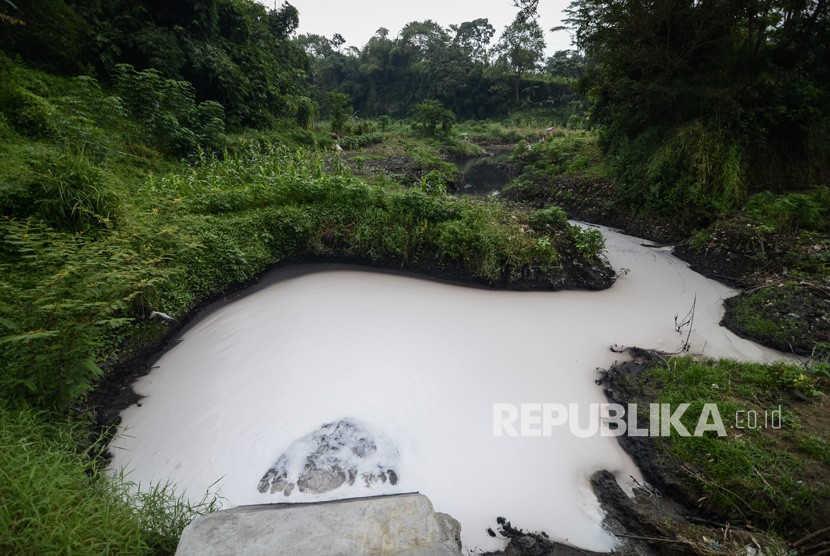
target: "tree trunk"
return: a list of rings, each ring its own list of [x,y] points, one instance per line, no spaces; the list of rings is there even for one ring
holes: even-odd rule
[[[516,104],[518,105],[520,101],[520,91],[521,73],[517,72],[514,79],[514,84],[515,96]]]

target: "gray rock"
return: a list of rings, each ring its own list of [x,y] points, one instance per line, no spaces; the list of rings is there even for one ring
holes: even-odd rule
[[[403,494],[307,504],[281,504],[240,507],[199,517],[186,527],[178,545],[176,556],[205,556],[236,555],[257,556],[312,555],[319,556],[352,555],[457,556],[461,554],[460,524],[448,515],[435,512],[428,498],[419,494]]]
[[[353,485],[358,476],[366,487],[389,481],[394,486],[398,480],[398,475],[394,468],[398,454],[391,442],[379,438],[364,426],[350,419],[344,419],[336,423],[327,423],[308,435],[295,441],[277,461],[263,476],[258,485],[258,490],[263,493],[277,494],[286,497],[290,496],[296,486],[300,492],[321,493],[329,492],[346,484]],[[294,477],[292,470],[301,469]]]

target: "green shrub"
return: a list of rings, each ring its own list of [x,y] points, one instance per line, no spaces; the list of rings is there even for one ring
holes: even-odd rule
[[[91,226],[101,226],[116,218],[121,209],[121,199],[115,177],[105,171],[99,166],[95,164],[82,152],[77,153],[46,151],[41,155],[30,160],[31,174],[28,195],[31,200],[33,212],[56,227],[73,230],[78,230]]]
[[[605,248],[605,238],[599,230],[592,228],[584,228],[572,225],[568,227],[568,234],[578,250],[584,257],[589,258],[597,257],[601,255]]]
[[[737,209],[745,200],[747,188],[744,156],[737,141],[724,133],[699,122],[693,122],[677,128],[650,128],[631,141],[619,138],[608,147],[609,158],[618,178],[621,200],[627,205],[647,214],[658,214],[677,218],[681,226],[691,226],[705,224],[717,216]]]
[[[297,99],[295,117],[296,124],[304,129],[310,127],[314,119],[316,108],[314,103],[309,97],[302,96]]]
[[[564,210],[557,206],[550,206],[543,209],[535,211],[530,215],[530,223],[533,228],[539,231],[544,231],[551,228],[556,229],[560,229],[567,224],[567,215]]]
[[[6,116],[2,113],[0,113],[0,140],[7,141],[13,138],[14,131],[11,125]]]
[[[392,122],[391,116],[385,114],[378,117],[377,120],[379,128],[383,133],[388,130]]]
[[[347,136],[340,138],[339,143],[342,148],[346,150],[354,150],[362,148],[369,145],[381,143],[383,140],[383,135],[379,132],[376,132],[363,135],[357,135]]]
[[[186,155],[194,153],[199,146],[220,151],[226,143],[224,109],[218,102],[208,101],[197,104],[191,83],[164,78],[155,68],[139,71],[126,64],[118,64],[115,73],[115,89],[132,116],[140,125],[141,132],[139,138],[171,154]]]
[[[151,248],[156,236],[165,232],[144,231],[138,246],[132,244],[134,238],[127,232],[112,232],[106,237],[93,239],[89,234],[59,233],[35,219],[21,220],[2,218],[0,222],[0,361],[0,397],[7,400],[24,401],[43,407],[64,408],[92,389],[101,374],[97,361],[107,334],[122,330],[131,323],[136,300],[154,288],[166,273],[159,268],[158,255]]]
[[[51,139],[57,136],[56,118],[58,113],[56,107],[46,99],[24,88],[11,86],[0,90],[0,105],[6,118],[18,133],[33,138]]]
[[[453,124],[455,123],[455,115],[436,100],[426,100],[416,105],[413,117],[415,127],[421,131],[425,136],[432,137],[439,131],[445,135],[449,134]]]
[[[351,99],[346,93],[332,92],[326,93],[326,102],[325,106],[328,112],[330,121],[331,131],[338,135],[344,131],[347,123],[351,118],[353,111],[351,104]]]
[[[809,193],[792,193],[781,195],[775,195],[769,192],[758,193],[750,198],[744,209],[745,215],[761,226],[765,226],[778,233],[792,234],[800,230],[815,231],[820,232],[830,230],[830,190],[826,187],[820,187]]]

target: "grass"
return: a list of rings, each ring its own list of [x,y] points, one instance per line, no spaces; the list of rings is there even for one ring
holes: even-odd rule
[[[820,527],[827,519],[826,501],[830,495],[828,459],[829,435],[824,411],[826,384],[800,366],[785,363],[763,364],[741,363],[729,360],[699,361],[681,356],[654,367],[638,380],[644,391],[644,401],[677,405],[684,402],[692,404],[681,421],[691,432],[694,428],[704,403],[716,403],[728,434],[724,438],[707,432],[701,437],[673,435],[655,440],[663,469],[691,487],[700,506],[735,524],[743,524],[773,531],[791,540]],[[780,428],[773,428],[771,420],[763,427],[764,414],[771,419],[770,411],[781,409]],[[747,428],[746,412],[755,411],[759,416],[757,428]]]
[[[100,468],[100,460],[81,447],[88,445],[86,426],[30,410],[13,411],[0,406],[0,553],[27,555],[68,554],[173,554],[182,529],[194,517],[215,509],[217,500],[206,498],[193,506],[178,497],[170,485],[161,485],[142,491],[122,477],[113,479],[104,475]]]
[[[830,190],[826,187],[816,187],[800,193],[777,195],[766,192],[753,196],[739,213],[723,218],[707,228],[697,230],[682,248],[703,267],[712,269],[744,284],[748,289],[739,296],[726,301],[725,324],[741,335],[786,352],[793,351],[799,355],[827,357],[830,353],[826,346],[830,343],[830,292],[826,282],[830,272],[830,239],[828,225],[830,221]]]
[[[538,127],[519,126],[514,124],[507,124],[488,120],[480,121],[473,120],[462,122],[455,127],[455,133],[459,135],[465,134],[468,140],[480,144],[514,144],[526,140],[534,140],[546,126]]]
[[[821,292],[793,281],[786,281],[770,287],[763,287],[726,301],[727,313],[724,320],[729,327],[744,336],[786,352],[794,352],[801,355],[812,355],[825,356],[830,355],[825,346],[830,342],[830,325],[825,318],[830,310],[830,301]]]

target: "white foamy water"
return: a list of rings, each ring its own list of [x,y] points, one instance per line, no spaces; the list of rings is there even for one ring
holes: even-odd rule
[[[719,325],[723,300],[735,292],[694,272],[664,249],[645,248],[640,240],[605,229],[609,260],[616,269],[631,269],[611,289],[600,292],[502,292],[456,286],[409,277],[350,269],[320,271],[286,278],[218,309],[198,321],[135,387],[146,399],[123,412],[122,431],[112,443],[113,464],[141,483],[172,481],[198,499],[213,484],[229,505],[318,500],[417,490],[430,498],[436,509],[460,520],[465,548],[498,549],[503,545],[485,532],[502,515],[521,528],[546,531],[553,537],[591,550],[610,550],[615,540],[601,527],[602,513],[587,479],[595,470],[608,469],[622,482],[638,472],[613,437],[576,438],[563,426],[547,438],[493,437],[493,403],[604,403],[602,389],[594,383],[597,367],[607,367],[622,356],[608,350],[612,343],[673,351],[685,340],[674,330],[675,316],[685,317],[696,297],[692,352],[757,361],[775,360],[783,355],[737,337]],[[364,487],[359,481],[324,495],[260,493],[256,488],[263,475],[293,443],[323,425],[344,418],[354,418],[396,444],[398,483]]]

